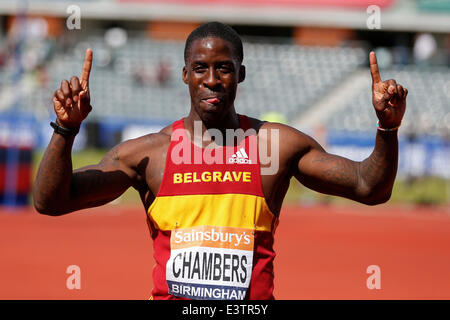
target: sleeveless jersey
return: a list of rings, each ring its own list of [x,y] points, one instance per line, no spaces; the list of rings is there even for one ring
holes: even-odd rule
[[[273,299],[273,262],[275,255],[273,248],[274,232],[278,221],[267,206],[262,189],[256,132],[247,136],[237,145],[209,148],[203,148],[193,143],[184,127],[184,119],[173,122],[171,142],[167,154],[164,174],[159,191],[148,211],[148,222],[153,240],[155,264],[153,271],[154,287],[152,291],[152,299],[211,299],[230,300],[253,299]],[[245,116],[239,115],[241,130],[251,129],[249,119]]]

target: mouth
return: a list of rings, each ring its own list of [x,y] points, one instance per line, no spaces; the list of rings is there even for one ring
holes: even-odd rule
[[[210,98],[205,98],[201,100],[206,107],[206,111],[211,112],[217,112],[220,110],[219,105],[220,105],[222,101],[220,98],[216,97],[208,97]]]

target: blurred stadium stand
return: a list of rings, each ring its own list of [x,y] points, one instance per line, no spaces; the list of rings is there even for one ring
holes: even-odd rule
[[[409,133],[420,133],[438,136],[445,133],[450,127],[450,107],[449,103],[450,99],[449,87],[450,83],[450,73],[448,68],[442,67],[433,67],[423,68],[412,66],[399,66],[380,71],[384,79],[395,79],[405,87],[409,88],[407,111],[404,117],[402,131]],[[355,91],[350,94],[347,100],[344,101],[340,107],[343,112],[336,112],[328,118],[326,124],[328,128],[333,129],[343,128],[346,130],[365,131],[369,128],[375,128],[376,124],[374,121],[374,111],[369,108],[364,108],[364,106],[369,106],[371,99],[371,92],[369,89],[371,85],[370,74],[365,73],[359,79],[367,90]]]
[[[92,47],[95,54],[95,61],[90,84],[94,109],[88,120],[98,120],[105,115],[132,120],[146,118],[165,121],[170,121],[185,116],[189,108],[189,99],[186,85],[181,80],[181,72],[183,65],[183,42],[151,40],[142,35],[128,38],[127,45],[117,49],[108,48],[102,36],[91,36],[65,52],[56,50],[45,68],[46,84],[42,85],[39,73],[32,75],[35,79],[22,79],[22,101],[20,108],[24,111],[38,116],[51,114],[51,98],[54,88],[59,87],[60,81],[79,74],[85,48]],[[346,47],[307,47],[289,44],[280,44],[245,42],[244,48],[247,77],[239,88],[236,104],[237,111],[257,117],[268,111],[282,112],[286,118],[291,119],[300,116],[351,75],[361,70],[367,71],[366,61],[367,49]],[[450,81],[450,72],[446,66],[425,68],[410,65],[389,68],[381,71],[385,79],[395,78],[411,90],[405,122],[409,126],[414,124],[432,134],[439,134],[449,126],[448,88]],[[373,127],[373,111],[363,106],[370,106],[370,78],[366,71],[366,76],[357,79],[364,82],[366,90],[351,93],[341,106],[346,112],[330,115],[327,124],[331,129],[360,130]],[[3,68],[0,78],[3,108],[7,109],[15,66]],[[158,68],[162,63],[166,64],[168,76],[164,81],[158,81]]]
[[[362,49],[342,48],[308,48],[286,44],[277,45],[266,43],[246,43],[244,48],[247,77],[239,88],[236,107],[239,112],[258,117],[263,113],[271,110],[281,112],[288,118],[295,117],[310,106],[327,90],[332,87],[364,63],[365,53]],[[93,105],[99,105],[92,111],[92,119],[97,119],[105,113],[115,117],[130,118],[142,117],[154,119],[171,120],[185,116],[188,112],[190,103],[187,86],[181,81],[181,70],[184,65],[183,56],[184,42],[149,40],[144,36],[128,39],[127,45],[113,52],[107,51],[108,56],[113,55],[115,61],[101,68],[96,63],[91,80]],[[83,50],[74,50],[73,53],[55,57],[49,66],[52,87],[57,87],[62,79],[66,79],[71,74],[78,74]],[[96,53],[105,50],[101,37],[91,37],[86,40]],[[162,62],[167,65],[169,75],[167,80],[162,83],[157,80],[158,68]]]

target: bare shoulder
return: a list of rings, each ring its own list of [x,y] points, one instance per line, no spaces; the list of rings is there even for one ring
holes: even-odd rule
[[[171,136],[171,127],[170,125],[160,130],[159,132],[147,134],[136,138],[127,140],[113,147],[108,154],[119,159],[121,163],[129,167],[134,167],[144,158],[154,158],[154,155],[158,155],[166,152],[170,144]]]
[[[292,152],[302,154],[313,148],[319,147],[318,143],[309,135],[297,129],[285,124],[274,122],[263,121],[252,118],[250,123],[257,125],[258,136],[260,143],[266,142],[271,144],[273,143],[278,144],[280,151],[287,153]]]
[[[298,136],[303,136],[308,137],[307,135],[300,131],[288,125],[276,122],[274,122],[264,121],[256,118],[248,117],[251,124],[254,129],[258,131],[262,129],[267,131],[274,130],[278,131],[285,136],[288,137],[297,135]]]

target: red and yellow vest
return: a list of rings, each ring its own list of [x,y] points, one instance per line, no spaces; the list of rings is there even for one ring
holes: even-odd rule
[[[209,150],[200,147],[191,142],[184,128],[184,120],[182,119],[172,124],[172,140],[168,150],[163,179],[158,193],[148,211],[148,220],[153,240],[155,264],[153,272],[154,287],[152,291],[152,299],[219,299],[223,300],[246,299],[273,299],[273,262],[275,255],[273,248],[274,232],[278,221],[268,207],[263,194],[258,156],[256,135],[247,136],[238,146],[227,146]],[[196,153],[206,157],[220,151],[223,155],[223,161],[207,162],[195,162]],[[241,129],[246,130],[251,128],[249,120],[246,116],[239,115]],[[184,161],[175,160],[183,155]]]

